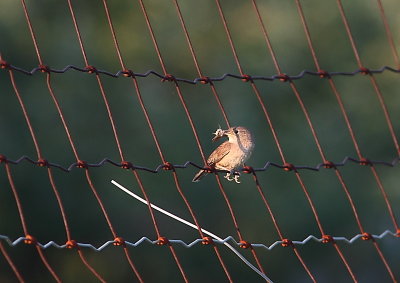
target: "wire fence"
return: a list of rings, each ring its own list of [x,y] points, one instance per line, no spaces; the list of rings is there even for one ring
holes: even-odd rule
[[[0,280],[74,281],[78,277],[83,281],[96,279],[102,282],[127,280],[148,281],[251,281],[264,280],[278,282],[298,281],[329,282],[333,277],[335,281],[396,282],[400,274],[398,253],[400,229],[397,218],[399,212],[398,169],[400,154],[397,132],[400,127],[397,106],[400,101],[395,95],[400,64],[391,23],[381,0],[368,2],[369,13],[361,12],[363,2],[346,3],[339,0],[328,3],[336,9],[327,11],[335,31],[332,35],[316,28],[314,18],[321,19],[320,4],[296,0],[289,5],[250,0],[238,5],[217,0],[200,4],[210,18],[209,33],[199,39],[198,34],[205,33],[195,25],[208,22],[202,18],[196,22],[196,3],[139,1],[129,9],[104,0],[86,10],[85,4],[71,0],[41,9],[39,5],[21,0],[21,5],[9,4],[2,12],[24,16],[22,24],[28,27],[29,44],[33,45],[37,67],[22,67],[26,60],[18,58],[18,47],[12,46],[13,40],[3,40],[0,51],[0,82],[3,111],[0,130],[3,134],[0,163],[3,168],[1,200],[0,249],[2,255]],[[224,128],[244,123],[255,130],[257,139],[254,157],[241,170],[245,180],[240,186],[220,178],[221,172],[207,166],[207,157],[212,145],[208,135],[221,120]],[[356,22],[358,17],[367,18],[367,23],[381,23],[380,30],[370,30],[373,35],[380,35],[379,46],[372,47],[378,58],[379,68],[369,68],[363,55],[368,52],[367,44],[358,44],[355,36],[362,25]],[[194,223],[196,234],[192,234],[156,214],[152,202],[162,204],[180,212]],[[132,201],[122,199],[108,183],[112,178],[121,178],[132,184],[147,204],[146,212]],[[332,64],[338,71],[323,67],[326,57],[320,54],[321,41],[329,39],[348,45],[339,49],[352,52],[334,59]],[[62,69],[53,66],[48,58],[63,57],[55,50],[58,43],[48,39],[53,31],[57,34],[65,56],[79,56],[84,65],[66,63]],[[293,49],[302,50],[290,58],[306,65],[297,73],[282,55],[284,49],[290,49],[283,36],[286,28],[293,29]],[[152,62],[149,71],[141,72],[130,64],[131,55],[125,45],[129,36],[139,63],[143,56]],[[253,272],[226,251],[227,242],[241,248],[239,254],[254,267]],[[201,183],[201,189],[190,182],[195,170],[202,168],[214,173]],[[260,57],[268,56],[275,75],[259,75],[255,70],[265,69]],[[133,13],[138,28],[136,35],[121,13]],[[102,48],[111,67],[100,68],[96,63]],[[43,19],[56,8],[64,15],[55,21]],[[203,226],[224,235],[221,240],[208,236]],[[297,21],[280,25],[272,20],[286,16]],[[357,67],[348,72],[341,61],[355,61]],[[210,55],[221,41],[222,59]],[[397,3],[388,3],[390,15],[400,8]],[[65,254],[65,249],[76,251],[78,258]],[[96,25],[94,37],[86,28],[92,24]],[[90,13],[95,14],[96,23],[90,23]],[[18,29],[10,27],[10,34],[18,35]],[[257,66],[250,66],[248,58],[253,58]],[[310,54],[306,63],[301,52]],[[200,50],[208,44],[205,56]],[[374,37],[365,34],[361,41]],[[89,20],[79,14],[84,10]],[[46,276],[36,270],[47,270]],[[181,42],[175,42],[178,32]]]

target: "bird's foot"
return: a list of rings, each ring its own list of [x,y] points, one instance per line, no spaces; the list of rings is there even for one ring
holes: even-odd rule
[[[229,172],[227,173],[225,173],[227,174],[223,177],[229,181],[230,181],[234,180],[231,178],[231,173]]]
[[[239,181],[240,173],[238,172],[229,172],[223,177],[225,178],[229,181],[233,181],[233,180],[237,183],[239,184],[241,182]],[[234,175],[233,177],[231,176]]]

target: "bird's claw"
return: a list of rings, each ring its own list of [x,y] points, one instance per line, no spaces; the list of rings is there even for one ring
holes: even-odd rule
[[[227,172],[229,173],[225,173],[227,174],[223,177],[225,178],[229,181],[232,181],[234,179],[232,178],[231,177],[231,173]]]
[[[240,175],[237,171],[237,174],[234,174],[233,178],[232,176],[232,174],[233,173],[229,172],[223,177],[225,178],[229,181],[233,181],[233,179],[236,183],[240,184],[241,182],[239,180]]]

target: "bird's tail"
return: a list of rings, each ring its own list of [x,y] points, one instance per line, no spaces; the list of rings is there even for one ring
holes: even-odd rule
[[[192,181],[192,182],[196,182],[200,181],[201,178],[208,174],[205,170],[200,170],[194,177]]]

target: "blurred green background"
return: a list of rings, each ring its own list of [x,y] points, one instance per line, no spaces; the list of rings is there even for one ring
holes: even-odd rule
[[[51,74],[53,87],[59,100],[81,158],[95,164],[106,157],[120,161],[105,107],[94,75],[71,70],[62,74]],[[202,162],[192,131],[173,85],[154,76],[138,79],[142,95],[167,160],[176,165],[190,160],[201,166]],[[397,157],[382,110],[368,77],[357,75],[335,77],[363,154],[373,160],[391,161]],[[256,81],[267,106],[288,161],[297,165],[316,166],[321,160],[304,116],[288,84],[277,81]],[[130,79],[109,77],[101,75],[120,136],[126,159],[137,165],[155,168],[161,163]],[[62,245],[66,240],[62,218],[45,169],[23,162],[11,167],[30,233],[43,243],[53,240]],[[84,68],[84,64],[66,1],[28,0],[27,5],[45,65],[59,69],[71,64]],[[31,76],[15,72],[15,78],[45,158],[66,167],[75,161],[64,130],[46,86],[46,75],[38,72]],[[238,72],[214,1],[193,1],[179,1],[203,73],[211,77]],[[118,234],[128,241],[135,242],[142,237],[157,238],[146,207],[115,188],[109,181],[114,179],[141,195],[138,185],[130,172],[111,165],[90,169],[91,175]],[[328,159],[340,163],[346,156],[357,157],[341,113],[327,81],[313,76],[306,76],[295,82],[306,105]],[[98,246],[113,238],[85,177],[84,170],[75,168],[69,173],[54,169],[54,177],[66,210],[73,239]],[[257,2],[280,64],[285,74],[296,75],[305,69],[315,70],[294,1],[268,1]],[[273,167],[257,175],[285,236],[292,240],[302,240],[309,235],[320,236],[310,208],[293,174]],[[303,0],[302,4],[322,68],[328,71],[353,71],[358,68],[335,1]],[[236,79],[228,78],[214,84],[232,124],[249,127],[256,139],[256,147],[248,165],[262,168],[267,161],[282,163],[259,104],[249,84]],[[111,15],[126,65],[136,72],[156,71],[162,73],[140,6],[136,1],[108,1]],[[271,76],[276,74],[250,1],[221,1],[245,74]],[[332,169],[317,171],[302,170],[301,174],[315,204],[326,232],[334,236],[354,237],[359,231],[344,193]],[[197,74],[172,1],[146,0],[145,4],[169,73],[182,78],[195,79]],[[375,0],[343,2],[364,65],[375,70],[386,65],[396,68]],[[242,175],[240,185],[222,180],[244,237],[249,242],[270,245],[279,239],[250,175]],[[176,170],[184,192],[204,228],[222,237],[236,236],[233,224],[214,177],[210,175],[199,183],[190,182],[197,169],[189,167]],[[116,73],[120,68],[101,1],[72,1],[90,63],[100,69]],[[375,234],[394,229],[383,199],[369,168],[350,163],[340,169],[352,195],[366,231]],[[6,70],[0,70],[0,152],[13,161],[24,155],[37,159],[33,143]],[[38,63],[20,2],[12,0],[2,0],[0,4],[0,51],[3,59],[17,66],[31,71]],[[206,154],[210,154],[217,144],[211,143],[212,133],[224,120],[208,85],[180,83]],[[145,243],[129,250],[145,282],[178,282],[182,280],[168,248]],[[310,242],[298,249],[317,280],[324,282],[351,282],[350,278],[333,246]],[[390,278],[371,243],[360,240],[351,245],[338,243],[360,282],[390,282]],[[226,278],[211,248],[200,245],[188,249],[176,244],[176,250],[190,281],[224,282]],[[155,174],[138,170],[151,202],[188,220],[190,216],[176,189],[171,172],[163,171]],[[278,246],[271,250],[256,249],[268,276],[276,282],[308,282],[309,278],[290,248]],[[136,280],[120,248],[111,246],[100,252],[83,249],[88,261],[109,282],[124,282]],[[60,277],[67,282],[96,282],[95,278],[83,265],[75,251],[47,248],[45,254]],[[10,256],[28,282],[51,282],[52,278],[33,247],[22,244],[12,247],[3,242]],[[3,163],[0,167],[0,234],[15,239],[24,235]],[[387,71],[375,76],[387,104],[396,134],[400,127],[399,74]],[[376,166],[397,216],[400,212],[399,167]],[[222,245],[220,251],[234,280],[240,282],[260,282],[261,278]],[[198,238],[198,232],[156,213],[162,236],[190,242]],[[388,236],[378,242],[395,275],[400,278],[399,239]],[[397,0],[382,0],[395,43],[399,44],[400,6]],[[16,282],[16,278],[4,257],[0,255],[0,282]],[[240,251],[253,263],[249,250]]]

